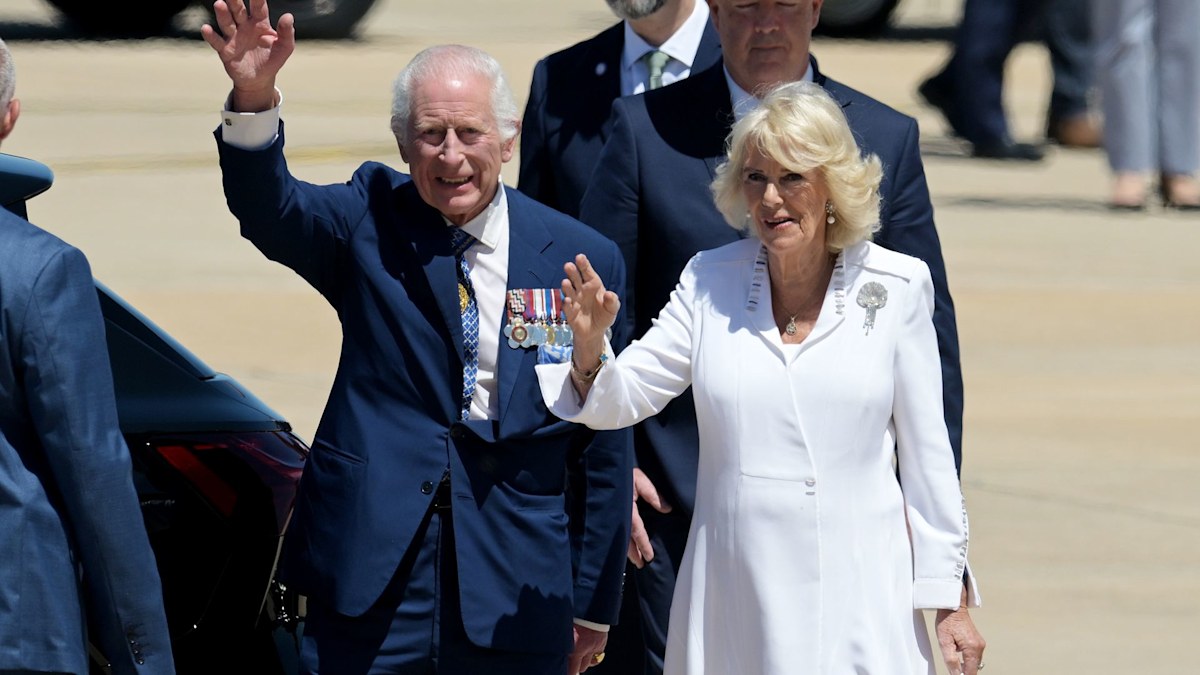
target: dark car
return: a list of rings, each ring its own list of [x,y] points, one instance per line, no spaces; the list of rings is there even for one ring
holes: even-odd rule
[[[119,5],[91,0],[46,0],[80,29],[86,32],[109,36],[129,36],[140,37],[158,35],[166,32],[175,16],[195,3],[207,8],[211,17],[213,0],[143,0]],[[351,36],[356,26],[376,0],[268,0],[273,25],[280,15],[290,12],[295,17],[298,36],[308,39],[339,39]],[[225,0],[231,3],[238,0]]]
[[[129,447],[145,526],[157,559],[178,673],[244,672],[267,675],[295,672],[295,599],[272,578],[308,449],[285,420],[233,379],[216,372],[98,281],[97,290],[104,318],[122,433]],[[30,160],[0,153],[0,205],[24,216],[26,199],[49,188],[54,177],[46,166]],[[93,649],[93,672],[105,672],[104,655]]]

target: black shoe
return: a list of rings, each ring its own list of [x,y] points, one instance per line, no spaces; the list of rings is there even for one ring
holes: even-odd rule
[[[1006,139],[998,142],[974,144],[972,151],[972,156],[978,158],[1036,162],[1044,159],[1044,150],[1039,146],[1026,143],[1018,143]]]
[[[938,75],[924,80],[918,87],[918,93],[928,105],[936,109],[940,112],[950,128],[952,135],[960,137],[959,113],[952,94]]]

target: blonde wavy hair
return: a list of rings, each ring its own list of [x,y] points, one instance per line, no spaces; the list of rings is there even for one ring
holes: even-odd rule
[[[826,247],[835,253],[856,243],[870,239],[879,228],[881,163],[876,155],[862,156],[841,107],[821,86],[807,82],[794,82],[776,86],[763,96],[759,106],[736,123],[727,139],[727,160],[719,167],[711,188],[717,208],[729,224],[737,230],[754,234],[748,218],[749,208],[743,192],[743,170],[752,148],[798,174],[819,169],[827,184],[836,221],[826,229]]]

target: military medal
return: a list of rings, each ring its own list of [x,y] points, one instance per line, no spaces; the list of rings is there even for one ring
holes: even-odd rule
[[[886,288],[879,282],[872,281],[863,285],[857,296],[856,301],[858,305],[866,310],[866,317],[864,323],[865,334],[868,335],[874,326],[877,310],[886,306],[888,293]]]

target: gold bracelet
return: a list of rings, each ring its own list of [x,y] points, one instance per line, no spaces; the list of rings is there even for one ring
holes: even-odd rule
[[[592,370],[586,372],[577,367],[573,355],[571,359],[571,371],[582,384],[589,384],[594,380],[607,361],[607,354],[603,352],[600,356],[600,363]]]

